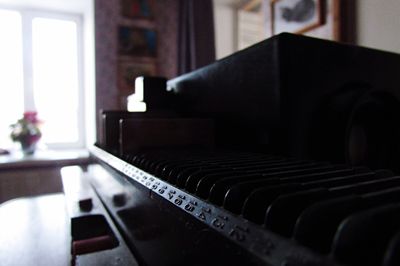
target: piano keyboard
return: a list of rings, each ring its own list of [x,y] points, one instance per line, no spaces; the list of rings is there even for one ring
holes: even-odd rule
[[[100,161],[123,174],[131,183],[144,185],[154,195],[160,196],[193,217],[209,226],[254,255],[262,261],[261,265],[335,265],[364,266],[400,266],[400,176],[396,176],[389,170],[371,170],[364,167],[351,167],[323,162],[307,161],[262,154],[242,152],[160,151],[152,151],[141,153],[124,155],[122,159],[96,147],[91,151]]]

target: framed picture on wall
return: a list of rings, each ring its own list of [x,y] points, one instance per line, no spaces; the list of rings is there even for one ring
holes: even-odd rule
[[[127,59],[123,60],[120,60],[118,64],[118,85],[119,89],[123,94],[128,95],[134,93],[135,79],[140,76],[152,76],[156,75],[156,67],[154,62],[139,62],[132,60]]]
[[[154,10],[154,1],[152,0],[120,0],[120,5],[121,15],[124,17],[132,19],[151,19],[153,18]]]
[[[155,57],[157,52],[157,45],[156,34],[155,30],[151,29],[134,27],[128,26],[119,26],[118,33],[118,51],[120,55],[138,56],[145,57]]]
[[[273,35],[283,32],[300,33],[305,33],[322,25],[325,23],[324,4],[325,0],[271,0],[271,30]]]

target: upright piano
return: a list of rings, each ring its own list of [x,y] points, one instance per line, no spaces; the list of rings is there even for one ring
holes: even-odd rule
[[[139,78],[137,87],[143,88],[147,111],[143,113],[107,110],[101,112],[99,139],[91,152],[96,161],[86,172],[77,173],[81,188],[64,178],[65,191],[70,203],[72,241],[71,247],[75,265],[228,265],[307,266],[400,266],[400,175],[400,76],[400,56],[392,53],[285,33],[271,38],[195,71],[170,80],[148,77]]]

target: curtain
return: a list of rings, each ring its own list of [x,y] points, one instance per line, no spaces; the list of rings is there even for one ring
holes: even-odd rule
[[[213,62],[215,59],[214,21],[212,0],[179,0],[179,11],[178,42],[178,75],[186,73]]]

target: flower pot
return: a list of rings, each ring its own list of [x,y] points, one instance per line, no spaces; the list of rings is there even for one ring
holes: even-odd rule
[[[39,128],[39,121],[36,116],[37,116],[37,112],[24,112],[23,118],[19,119],[16,123],[11,125],[12,131],[10,136],[12,140],[20,143],[23,153],[27,155],[31,155],[35,152],[37,143],[41,137],[41,132]]]
[[[22,141],[20,142],[22,151],[24,155],[32,155],[36,151],[37,141]]]

